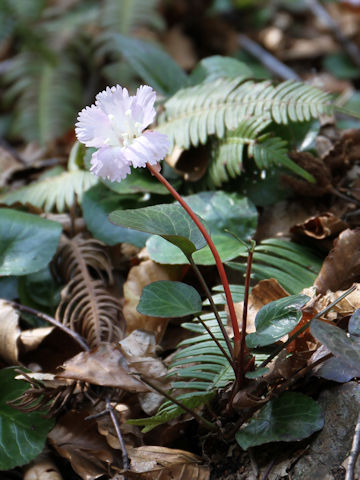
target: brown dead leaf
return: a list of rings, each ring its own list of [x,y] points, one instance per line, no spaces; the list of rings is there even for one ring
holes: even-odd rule
[[[96,385],[116,387],[131,392],[147,392],[148,388],[130,374],[128,365],[125,358],[116,345],[102,342],[99,346],[89,352],[82,352],[66,362],[60,367],[64,370],[55,377],[58,378],[65,378],[88,382]]]
[[[114,464],[114,458],[113,453],[103,437],[97,431],[96,423],[93,421],[86,421],[85,418],[89,413],[84,411],[80,412],[70,411],[58,420],[56,425],[51,431],[48,436],[48,440],[61,456],[67,459],[71,464],[75,472],[84,480],[93,480],[107,473],[110,465]]]
[[[165,378],[167,372],[167,368],[160,359],[156,357],[156,347],[155,334],[140,330],[136,330],[119,342],[120,348],[126,359],[130,368],[135,371],[141,374],[146,378],[154,379],[156,383],[161,382],[161,388],[165,390],[170,389],[170,380]],[[149,393],[140,394],[138,398],[143,411],[149,415],[154,415],[163,402],[163,396],[156,392],[147,392]]]
[[[156,446],[143,446],[136,448],[130,448],[128,452],[131,462],[131,470],[126,472],[127,478],[132,479],[161,480],[207,480],[211,477],[208,467],[200,466],[201,459],[195,455],[185,451]]]
[[[131,333],[134,330],[141,329],[155,333],[158,343],[163,335],[167,325],[167,320],[162,318],[146,316],[136,311],[143,288],[147,285],[155,281],[162,280],[179,280],[182,270],[176,267],[173,268],[160,265],[150,260],[145,260],[138,265],[131,268],[127,279],[124,285],[124,302],[123,313],[126,321],[127,329],[127,333]]]
[[[297,39],[293,40],[287,49],[282,51],[279,55],[282,60],[293,60],[318,57],[330,53],[335,52],[338,48],[337,44],[334,40],[331,35],[324,34],[322,35],[318,35],[314,38],[309,39],[305,38]]]
[[[200,180],[203,176],[206,173],[210,156],[209,147],[201,145],[196,147],[192,147],[186,150],[179,147],[175,146],[171,154],[167,156],[166,160],[169,165],[177,171],[185,180],[194,182]]]
[[[19,364],[18,356],[19,354],[19,340],[21,332],[19,325],[19,314],[15,309],[4,300],[0,300],[0,322],[1,326],[0,335],[0,357],[10,365]]]
[[[288,296],[289,294],[279,283],[275,278],[262,280],[255,285],[250,293],[248,303],[247,324],[246,333],[251,333],[256,331],[255,324],[255,318],[259,310],[265,305],[275,300]],[[238,321],[241,328],[241,324],[243,313],[243,302],[235,303],[235,308]]]
[[[344,290],[350,287],[352,283],[357,282],[360,278],[360,229],[351,230],[347,229],[341,233],[334,243],[334,246],[325,260],[314,284],[319,293],[323,294],[328,290],[335,292],[338,290]]]
[[[334,236],[338,234],[347,228],[347,224],[338,217],[331,213],[327,212],[320,215],[311,217],[304,222],[303,223],[294,225],[290,230],[292,234],[310,237],[318,240],[322,240],[326,238]]]
[[[360,308],[360,284],[356,284],[356,289],[339,302],[328,312],[324,318],[328,320],[334,321],[338,319],[343,317],[352,315],[356,310]],[[342,290],[334,292],[327,292],[327,294],[320,298],[316,307],[316,308],[321,310],[325,308],[333,302],[343,294],[346,292]]]
[[[63,480],[63,478],[55,464],[48,455],[41,455],[34,460],[26,467],[24,475],[23,480]]]

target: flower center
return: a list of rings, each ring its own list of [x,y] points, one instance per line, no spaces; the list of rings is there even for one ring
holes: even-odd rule
[[[130,146],[134,139],[140,136],[142,132],[142,125],[140,122],[134,121],[131,110],[129,109],[125,112],[125,116],[121,120],[116,118],[114,115],[110,114],[108,116],[111,126],[112,135],[108,137],[105,141],[106,144],[110,146],[119,146],[123,148]]]

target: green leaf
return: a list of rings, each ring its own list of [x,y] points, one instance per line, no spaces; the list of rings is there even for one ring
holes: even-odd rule
[[[253,77],[253,71],[244,63],[234,58],[217,55],[214,55],[201,60],[191,74],[190,79],[192,84],[196,84],[202,82],[202,81],[211,82],[219,78]]]
[[[47,265],[55,253],[58,244],[62,229],[60,224],[31,214],[4,208],[0,210],[0,275],[23,275],[39,271]]]
[[[193,314],[197,314],[201,312],[202,308],[201,298],[198,292],[192,287],[182,282],[170,281],[156,281],[144,287],[139,303],[137,307],[137,311],[145,315],[168,318],[169,317],[181,317]]]
[[[154,43],[114,33],[110,33],[104,37],[107,42],[104,49],[116,52],[125,58],[126,60],[145,83],[150,85],[157,91],[166,95],[174,93],[181,88],[188,84],[188,79],[186,74],[176,62],[167,53]]]
[[[93,187],[84,194],[82,205],[82,209],[85,222],[88,229],[92,234],[96,238],[108,245],[113,245],[124,242],[132,244],[138,247],[143,247],[149,235],[145,233],[115,225],[109,221],[108,216],[114,210],[124,207],[124,204],[128,206],[127,198],[118,194],[112,192],[100,184]]]
[[[356,79],[360,77],[360,72],[358,66],[356,66],[346,54],[340,52],[337,52],[326,55],[323,62],[323,67],[331,73],[337,78],[342,79]]]
[[[352,335],[360,336],[360,309],[356,309],[349,321],[348,328],[349,333]]]
[[[165,264],[184,264],[188,263],[186,256],[178,249],[173,245],[162,238],[158,236],[151,236],[146,243],[146,247],[150,258],[158,263]],[[220,257],[223,262],[230,260],[244,253],[245,247],[235,238],[228,234],[215,234],[211,236],[220,256]],[[196,264],[201,265],[212,265],[216,263],[209,247],[207,246],[202,249],[195,252],[192,256]]]
[[[117,193],[122,194],[149,193],[152,193],[161,195],[165,195],[169,194],[168,190],[158,181],[155,179],[147,169],[139,168],[131,168],[131,174],[126,177],[125,179],[120,182],[112,182],[108,180],[101,180],[109,189]]]
[[[74,204],[76,200],[81,203],[83,193],[92,186],[98,183],[98,179],[94,175],[89,172],[81,170],[74,170],[72,171],[64,171],[54,176],[47,176],[41,180],[4,195],[0,197],[1,201],[9,205],[19,202],[23,204],[30,204],[43,209],[49,213],[55,209],[59,212],[63,212],[70,209]]]
[[[27,383],[21,380],[15,380],[14,378],[17,374],[14,368],[5,368],[0,371],[0,382],[1,386],[0,393],[0,470],[6,470],[29,463],[33,459],[41,452],[45,444],[46,438],[48,433],[54,424],[53,420],[46,419],[43,412],[22,412],[8,405],[7,402],[16,399],[26,391],[30,387]]]
[[[310,331],[313,336],[327,347],[334,356],[340,358],[342,362],[344,362],[350,367],[358,372],[358,376],[360,376],[360,341],[358,337],[354,336],[348,337],[345,331],[340,328],[322,321],[315,319],[311,324]]]
[[[307,303],[310,297],[300,294],[287,297],[271,302],[260,309],[256,316],[255,320],[256,332],[249,334],[246,338],[246,342],[249,348],[254,348],[269,345],[275,342],[288,333],[298,324],[302,316],[301,308]]]
[[[170,204],[159,205],[133,210],[114,211],[109,216],[110,221],[117,225],[130,228],[148,233],[157,234],[161,236],[181,249],[188,256],[205,245],[206,241],[196,225],[180,205]]]
[[[250,239],[255,232],[257,221],[257,211],[255,207],[247,198],[234,193],[228,193],[221,191],[216,192],[204,192],[184,198],[185,200],[195,213],[205,220],[213,241],[219,252],[222,261],[226,261],[239,255],[245,248],[239,241],[226,231],[228,230],[235,235],[245,241]],[[187,260],[181,252],[177,251],[168,243],[158,237],[151,237],[147,242],[147,247],[150,257],[155,261],[160,263],[181,264],[187,263]],[[210,265],[215,263],[213,256],[208,246],[193,254],[194,261],[199,264]]]
[[[236,439],[240,446],[245,450],[251,447],[277,441],[283,441],[288,442],[301,440],[309,436],[323,427],[324,422],[322,413],[319,404],[310,398],[300,393],[292,392],[286,392],[277,399],[271,400],[251,419],[249,424],[241,428],[236,434]]]
[[[167,422],[179,416],[185,412],[182,408],[170,402],[165,402],[160,408],[156,415],[148,418],[136,419],[130,419],[126,422],[133,425],[144,426],[146,427],[142,430],[143,433],[147,433],[157,426]],[[177,400],[181,401],[185,406],[191,409],[194,409],[207,402],[216,394],[213,392],[192,392],[189,394],[184,394],[177,397]]]

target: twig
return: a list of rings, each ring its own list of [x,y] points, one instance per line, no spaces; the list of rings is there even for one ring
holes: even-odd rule
[[[346,474],[345,480],[354,480],[356,461],[359,455],[360,449],[360,413],[359,413],[356,424],[351,450],[349,457],[349,462]]]
[[[98,413],[85,417],[86,421],[94,420],[102,417],[106,415],[109,415],[117,435],[122,453],[123,469],[128,470],[130,466],[130,462],[124,441],[122,435],[118,421],[114,412],[114,409],[111,404],[109,396],[106,399],[106,408],[102,411]]]
[[[274,465],[276,458],[274,458],[269,464],[264,473],[264,475],[263,475],[261,480],[267,480],[268,478],[268,476],[270,472]]]
[[[224,326],[220,316],[217,308],[213,300],[211,293],[205,280],[200,270],[194,261],[190,254],[188,259],[200,283],[209,302],[221,331],[230,353],[230,355],[233,355],[233,348],[229,337]],[[221,346],[219,346],[223,353],[226,357],[231,365],[234,366],[233,361],[228,357],[227,353],[223,350]],[[217,344],[216,340],[213,336],[212,332],[209,332],[208,327],[204,324],[200,318],[199,319],[200,321]]]
[[[239,34],[238,39],[238,44],[245,50],[260,61],[268,70],[278,77],[284,80],[301,80],[300,76],[293,70],[284,64],[262,47],[247,36],[243,34]]]
[[[122,452],[123,469],[128,470],[130,466],[129,458],[119,425],[109,398],[107,398],[106,401],[106,409],[108,410],[109,414],[117,435],[120,445]]]
[[[149,380],[144,378],[141,374],[135,373],[132,375],[139,377],[145,384],[149,386],[169,400],[181,408],[199,421],[199,423],[203,424],[208,430],[213,431],[217,430],[217,427],[203,417],[180,402],[171,395],[163,390],[159,387]]]
[[[360,51],[356,44],[351,41],[348,37],[343,34],[339,25],[331,16],[318,0],[306,0],[309,9],[321,22],[325,24],[339,43],[355,64],[356,66],[360,67]]]
[[[333,302],[307,322],[298,330],[294,334],[289,337],[287,341],[282,344],[270,354],[268,358],[262,362],[258,368],[263,368],[287,346],[295,339],[305,331],[310,325],[312,321],[319,318],[324,315],[343,299],[356,289],[356,285],[354,285],[345,292]]]
[[[60,322],[46,314],[38,311],[32,308],[18,303],[10,300],[7,300],[4,302],[10,305],[16,309],[33,315],[55,326],[63,331],[73,338],[81,347],[85,351],[90,351],[90,349],[81,336],[76,332],[67,327]]]

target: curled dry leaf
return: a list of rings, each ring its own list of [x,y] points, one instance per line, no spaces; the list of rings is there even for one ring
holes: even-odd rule
[[[170,480],[174,479],[179,480],[208,480],[210,476],[209,468],[199,465],[201,459],[195,455],[185,451],[156,446],[143,446],[136,448],[129,448],[128,453],[131,460],[131,471],[126,471],[126,477],[130,479],[163,480]]]
[[[66,362],[60,368],[64,369],[55,378],[67,378],[91,383],[96,385],[113,387],[136,393],[148,391],[148,388],[130,374],[128,365],[125,358],[116,345],[107,343],[101,343],[98,347],[89,352],[82,352]]]
[[[138,329],[154,332],[158,343],[161,339],[167,326],[167,320],[162,318],[146,316],[140,313],[136,309],[140,299],[143,288],[150,283],[161,280],[179,280],[181,276],[181,270],[177,267],[168,267],[160,265],[150,260],[145,260],[138,265],[131,268],[127,279],[124,285],[124,303],[123,312],[126,322],[128,333]]]
[[[279,283],[276,279],[272,278],[269,279],[261,280],[253,287],[249,297],[248,303],[247,326],[246,333],[251,333],[256,331],[255,324],[255,318],[259,310],[265,305],[275,300],[288,296],[289,294]],[[238,321],[241,328],[241,324],[243,312],[243,302],[234,303]]]
[[[171,154],[166,159],[167,163],[178,172],[177,173],[182,176],[185,180],[194,182],[199,180],[203,177],[207,170],[210,156],[209,147],[201,145],[196,147],[191,147],[186,150],[177,146],[175,146]]]
[[[70,411],[58,420],[56,425],[52,431],[48,434],[48,440],[61,456],[67,459],[76,473],[84,480],[93,480],[107,473],[110,467],[114,462],[114,458],[113,453],[103,437],[97,431],[96,423],[93,421],[86,421],[84,417],[88,416],[88,412],[83,411],[79,412]]]
[[[347,228],[347,224],[335,215],[331,213],[327,212],[320,215],[311,217],[304,222],[303,223],[294,225],[291,229],[291,233],[293,234],[310,237],[318,240],[322,240],[326,238],[335,236]]]
[[[90,347],[94,347],[103,341],[117,341],[123,337],[124,322],[119,300],[108,291],[107,287],[113,283],[111,262],[103,244],[95,239],[85,239],[80,235],[70,239],[62,236],[61,247],[55,259],[58,270],[67,284],[62,293],[62,299],[56,312],[56,319],[77,332],[84,337]]]
[[[27,466],[24,475],[23,480],[63,480],[63,478],[54,462],[53,462],[49,456],[43,454],[38,457],[32,462]]]
[[[140,431],[139,427],[125,423],[127,418],[129,418],[129,415],[126,415],[125,417],[117,412],[117,407],[115,407],[115,414],[119,417],[119,425],[124,442],[127,446],[137,447],[143,444],[143,436]],[[111,420],[109,415],[105,415],[95,419],[98,426],[98,431],[101,435],[105,437],[107,442],[111,448],[118,450],[122,449],[119,439],[115,430],[114,425]],[[105,405],[101,404],[99,405],[105,408]]]
[[[356,289],[335,305],[332,309],[325,317],[328,321],[329,320],[333,321],[339,318],[352,315],[355,311],[360,308],[360,284],[356,284]],[[325,295],[319,299],[318,303],[316,306],[316,308],[321,310],[325,308],[333,302],[343,294],[344,294],[346,290],[340,290],[335,292],[329,292]]]
[[[171,383],[169,379],[164,379],[167,373],[167,369],[161,360],[156,357],[156,347],[155,334],[141,330],[135,330],[123,340],[119,342],[120,348],[126,359],[131,370],[135,371],[141,374],[146,378],[153,379],[164,390],[168,390]],[[147,392],[149,393],[140,394],[138,398],[143,411],[149,415],[154,415],[164,400],[163,396],[156,392]]]
[[[19,340],[21,332],[19,325],[19,314],[15,309],[4,300],[0,300],[0,322],[1,326],[0,335],[0,357],[10,365],[19,364],[18,356],[19,354]]]
[[[325,260],[314,284],[319,293],[323,294],[328,290],[335,292],[338,290],[344,290],[350,287],[352,283],[360,280],[360,229],[351,230],[346,228],[334,242],[334,246]]]

